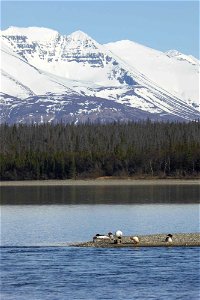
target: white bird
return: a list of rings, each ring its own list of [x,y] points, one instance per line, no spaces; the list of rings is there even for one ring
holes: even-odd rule
[[[118,230],[115,232],[115,236],[119,238],[121,238],[123,234],[122,231]]]
[[[138,244],[139,242],[139,238],[136,236],[130,238],[133,242],[134,244]]]

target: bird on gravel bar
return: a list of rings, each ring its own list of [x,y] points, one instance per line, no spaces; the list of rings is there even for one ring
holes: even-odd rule
[[[97,235],[93,237],[93,242],[97,241],[98,240],[108,240],[113,239],[113,235],[110,231],[108,234],[109,235],[105,235],[95,234]]]
[[[172,239],[173,235],[172,234],[168,234],[165,240],[165,242],[170,243],[172,243]]]
[[[134,244],[138,244],[139,242],[139,238],[136,236],[132,237],[129,238],[133,241]]]
[[[121,238],[123,234],[122,231],[118,230],[115,232],[115,236],[118,238]]]

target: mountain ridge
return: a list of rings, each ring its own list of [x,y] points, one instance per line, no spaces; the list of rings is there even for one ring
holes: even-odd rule
[[[183,92],[167,89],[167,84],[163,84],[164,79],[159,81],[155,75],[156,71],[147,70],[148,64],[141,61],[147,59],[145,55],[136,63],[138,52],[134,52],[135,56],[126,56],[127,42],[133,48],[137,46],[149,55],[148,62],[157,64],[157,71],[160,65],[172,70],[175,65],[179,77],[182,70],[190,70],[191,74],[185,74],[186,80],[189,75],[192,79],[198,77],[194,71],[198,63],[190,57],[182,55],[178,52],[170,52],[164,53],[138,44],[130,41],[123,41],[101,45],[86,34],[79,30],[67,36],[63,36],[54,30],[34,27],[17,29],[16,26],[1,32],[2,56],[2,89],[1,100],[2,110],[9,112],[1,118],[1,122],[13,122],[8,115],[15,111],[18,116],[16,122],[33,122],[40,123],[42,119],[48,122],[57,122],[57,111],[68,122],[82,122],[90,118],[95,122],[100,117],[103,122],[103,111],[109,112],[106,122],[118,120],[132,120],[149,118],[155,120],[169,119],[180,120],[191,120],[199,118],[199,112],[197,111],[198,101],[194,102],[197,92],[190,86]],[[54,111],[49,118],[44,116],[49,111],[48,96],[54,103]],[[5,99],[14,99],[8,109]],[[157,52],[161,54],[161,61],[156,61]],[[29,111],[30,116],[24,113],[27,109],[27,105],[32,108]],[[64,104],[63,109],[56,106],[59,101]],[[87,100],[94,103],[88,110]],[[170,85],[171,72],[167,79]],[[69,119],[70,109],[74,112]],[[123,49],[119,48],[119,44],[125,45]],[[39,110],[41,115],[38,122]],[[159,70],[163,74],[166,70]],[[167,65],[168,60],[173,61]],[[32,99],[37,99],[37,104]],[[76,111],[73,107],[79,107]],[[19,104],[20,99],[24,100]],[[69,105],[69,98],[72,103]]]

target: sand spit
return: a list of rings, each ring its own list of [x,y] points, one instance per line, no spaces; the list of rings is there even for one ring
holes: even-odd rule
[[[126,236],[122,237],[122,240],[120,244],[114,244],[113,241],[99,241],[95,242],[91,241],[71,244],[70,246],[79,247],[87,247],[104,248],[108,248],[115,247],[113,248],[134,247],[186,247],[184,246],[193,247],[200,246],[200,233],[183,233],[175,234],[171,233],[173,234],[173,239],[172,243],[169,243],[165,242],[166,234],[141,235],[138,235],[139,240],[140,240],[138,244],[134,244],[132,240],[131,241],[131,236]]]
[[[122,179],[106,178],[102,177],[104,178],[81,180],[45,180],[17,181],[1,181],[0,183],[0,187],[7,186],[116,186],[123,185],[132,186],[145,185],[143,186],[152,185],[199,185],[200,187],[200,179],[187,179],[189,180],[183,179],[129,179],[131,178]]]

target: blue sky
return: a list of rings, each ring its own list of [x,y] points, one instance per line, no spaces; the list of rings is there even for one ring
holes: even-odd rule
[[[105,43],[124,39],[128,39],[159,50],[164,51],[171,49],[176,49],[186,54],[191,54],[199,58],[199,5],[198,1],[4,1],[1,3],[2,9],[1,24],[1,28],[4,29],[10,26],[17,26],[21,27],[36,26],[52,28],[58,31],[62,34],[69,34],[74,31],[81,30],[88,34],[100,43]]]

